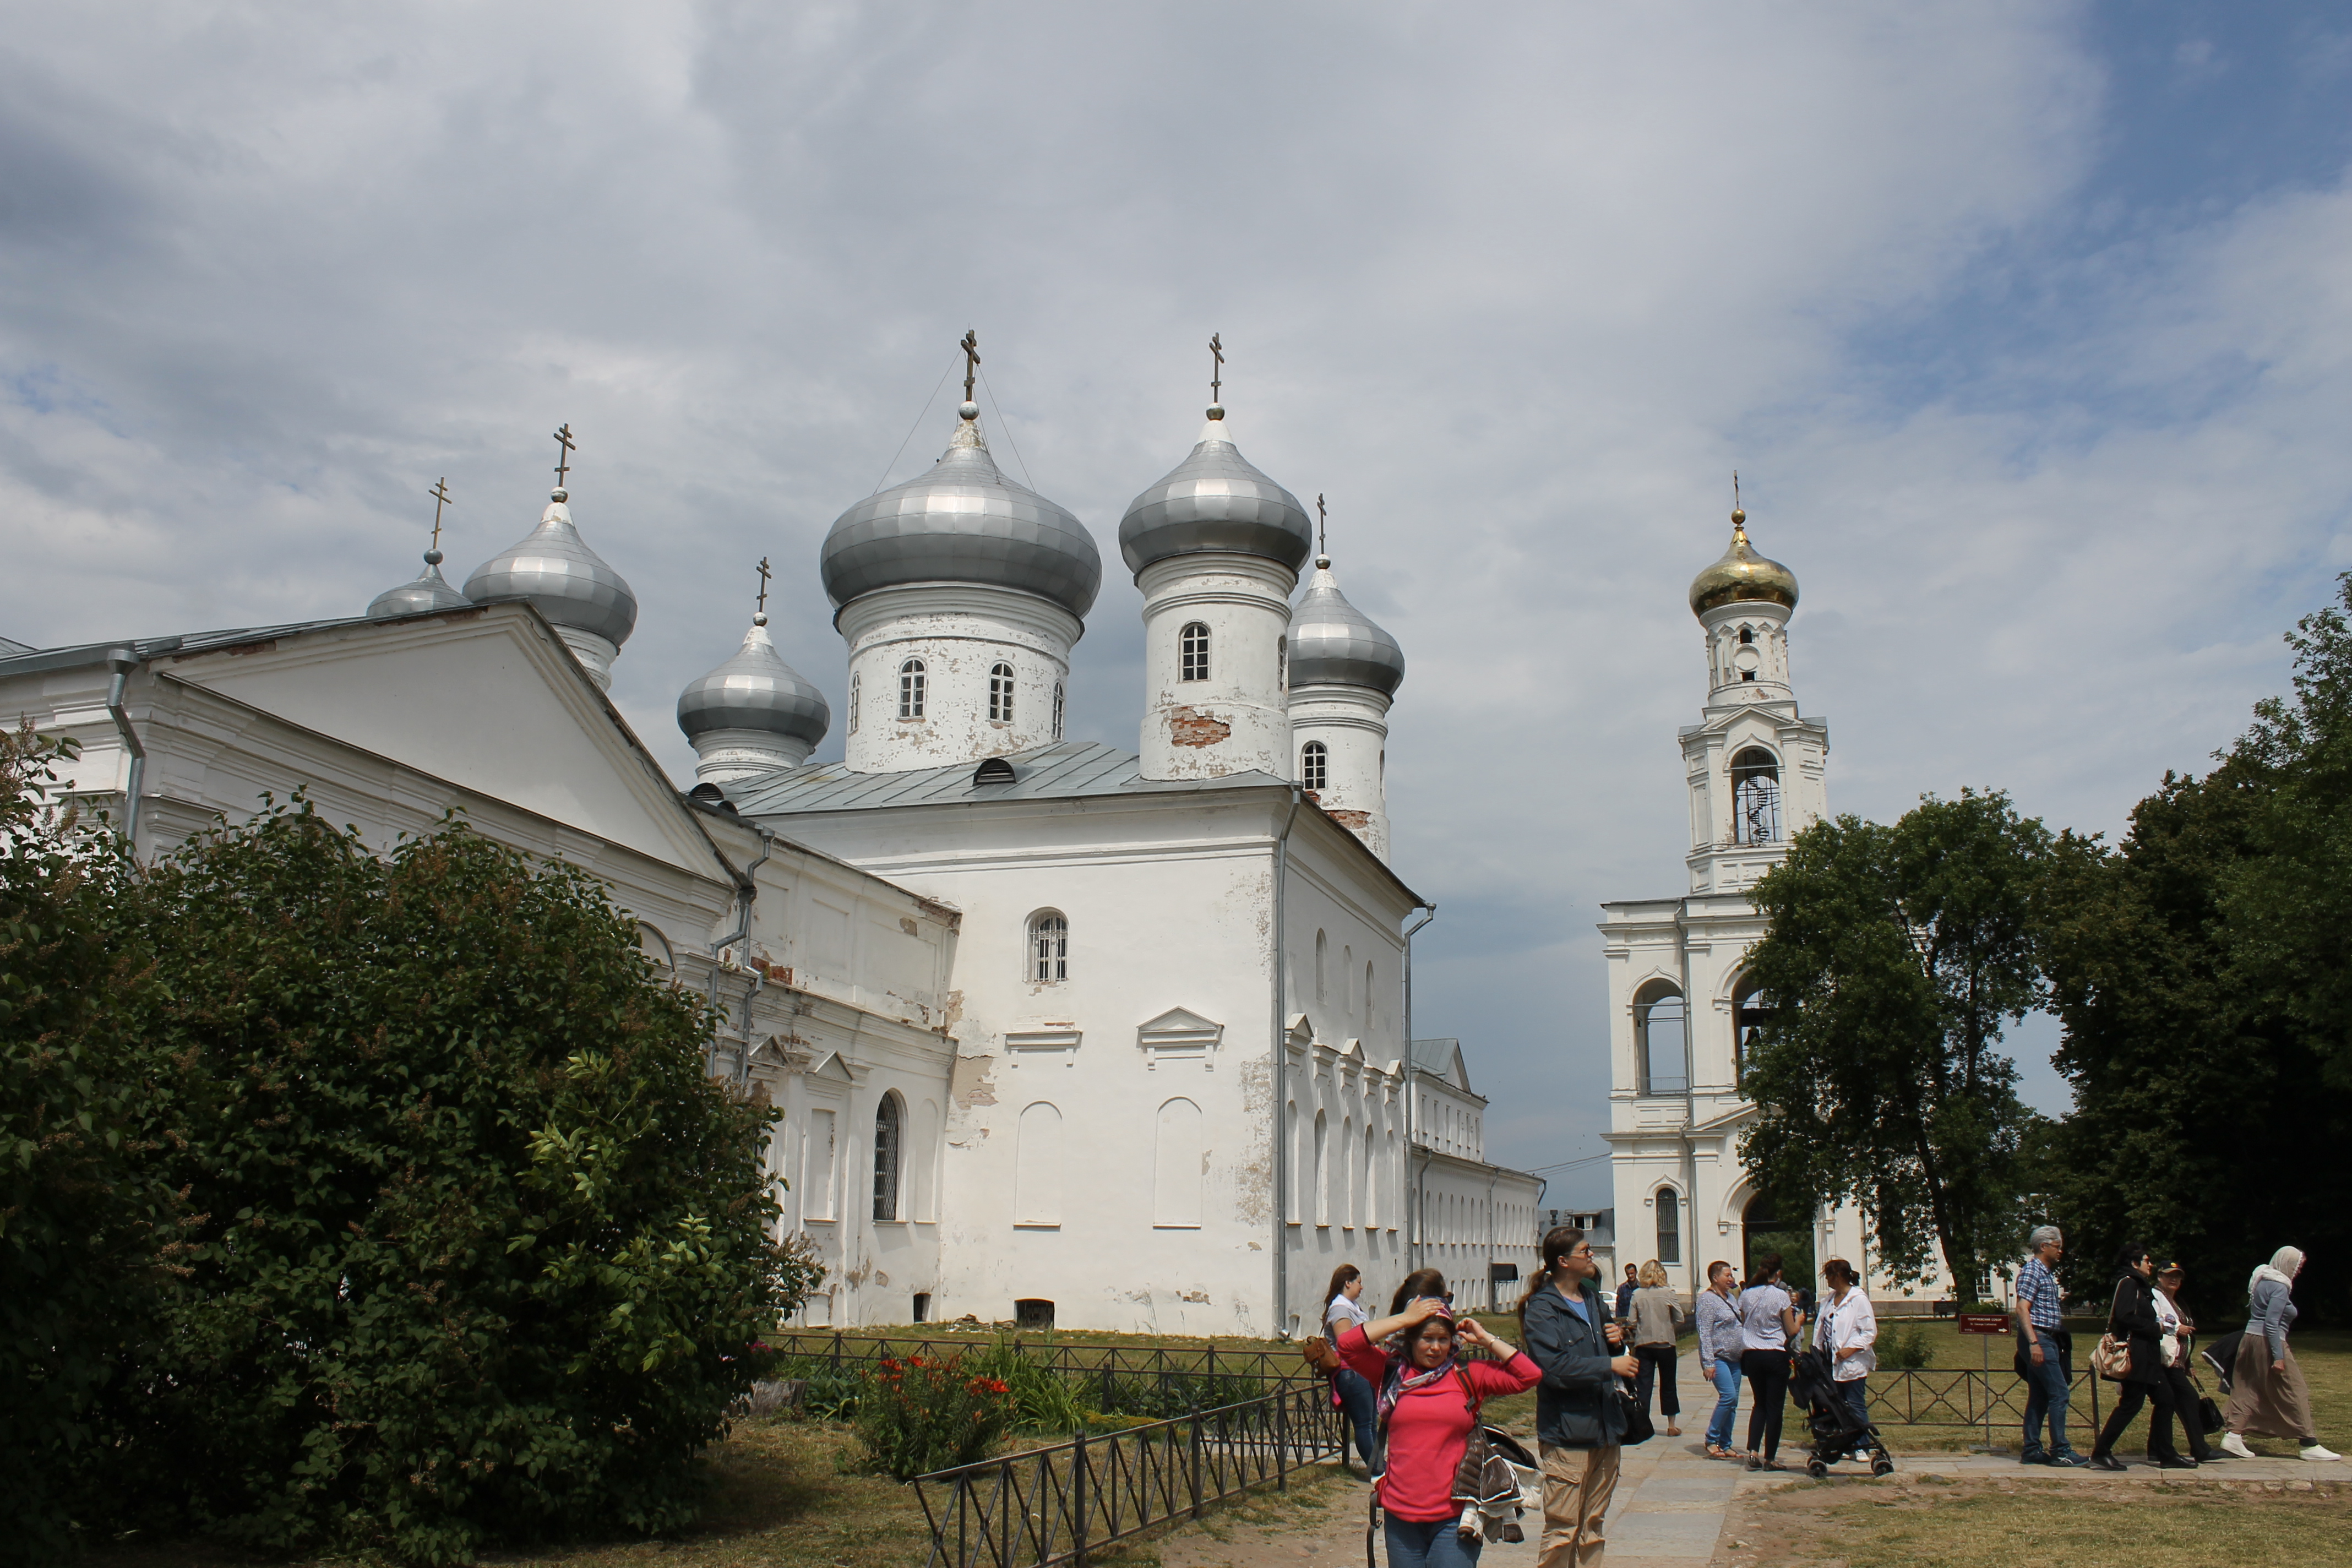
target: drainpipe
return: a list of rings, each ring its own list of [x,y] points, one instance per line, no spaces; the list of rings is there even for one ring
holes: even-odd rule
[[[709,1003],[714,1013],[719,1012],[718,992],[719,957],[726,949],[746,939],[751,926],[753,903],[756,898],[756,870],[771,858],[775,834],[763,825],[757,827],[761,851],[737,878],[740,917],[734,931],[709,944],[711,960],[708,986]],[[760,985],[756,983],[745,999],[745,1038],[747,1054],[750,1027],[750,996],[757,994]],[[706,1074],[715,1065],[717,1040],[715,1033],[710,1045],[706,1047]]]
[[[1437,906],[1431,904],[1420,907],[1426,911],[1423,919],[1404,931],[1404,1039],[1402,1063],[1406,1089],[1406,1148],[1408,1163],[1405,1198],[1408,1223],[1407,1271],[1422,1267],[1419,1198],[1421,1187],[1420,1173],[1412,1170],[1412,1156],[1414,1146],[1417,1095],[1412,1058],[1413,1020],[1412,937],[1436,918]]]
[[[1284,827],[1276,843],[1272,928],[1270,949],[1274,972],[1272,1031],[1274,1058],[1272,1126],[1274,1188],[1272,1228],[1274,1260],[1274,1338],[1287,1334],[1287,1207],[1289,1201],[1287,1107],[1286,978],[1283,959],[1285,885],[1286,880],[1286,847],[1301,799],[1300,788],[1293,784]]]
[[[139,662],[129,647],[110,650],[107,661],[113,673],[106,707],[130,755],[122,832],[135,856],[146,752],[126,712],[125,702],[128,677]]]

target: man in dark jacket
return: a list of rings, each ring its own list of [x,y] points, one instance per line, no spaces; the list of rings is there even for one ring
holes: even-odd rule
[[[1543,1238],[1543,1268],[1521,1305],[1521,1330],[1526,1352],[1543,1372],[1538,1389],[1538,1431],[1543,1475],[1544,1521],[1537,1568],[1589,1568],[1605,1547],[1605,1514],[1618,1478],[1627,1406],[1617,1392],[1620,1378],[1635,1375],[1637,1361],[1624,1349],[1622,1329],[1613,1319],[1609,1296],[1597,1287],[1598,1267],[1580,1230],[1559,1226]]]

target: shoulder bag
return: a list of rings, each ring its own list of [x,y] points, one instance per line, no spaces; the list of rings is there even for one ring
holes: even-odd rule
[[[2111,1308],[2107,1327],[2090,1356],[2092,1369],[2096,1376],[2108,1381],[2122,1381],[2130,1370],[2131,1361],[2128,1339],[2115,1334],[2116,1309],[2126,1285],[2119,1280]]]
[[[1343,1369],[1344,1362],[1331,1343],[1320,1336],[1311,1336],[1299,1342],[1302,1355],[1310,1367],[1318,1373],[1327,1375]]]

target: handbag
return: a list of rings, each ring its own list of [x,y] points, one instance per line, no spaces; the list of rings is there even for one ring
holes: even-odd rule
[[[1329,1342],[1320,1336],[1310,1336],[1300,1342],[1301,1354],[1316,1373],[1327,1375],[1343,1369],[1344,1362]]]
[[[2128,1338],[2118,1338],[2113,1331],[2115,1318],[2115,1302],[2111,1302],[2111,1310],[2107,1327],[2091,1353],[2090,1362],[2095,1376],[2109,1381],[2123,1381],[2132,1367]],[[2115,1300],[2119,1303],[2124,1286],[2119,1281]]]
[[[1647,1442],[1655,1436],[1655,1429],[1645,1405],[1636,1400],[1632,1391],[1623,1386],[1622,1379],[1615,1391],[1616,1397],[1622,1402],[1626,1426],[1620,1442],[1626,1447],[1633,1447]]]

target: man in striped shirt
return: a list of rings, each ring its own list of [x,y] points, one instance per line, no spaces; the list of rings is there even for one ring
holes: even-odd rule
[[[2088,1462],[2070,1447],[2065,1432],[2071,1371],[2071,1336],[2063,1327],[2061,1293],[2053,1270],[2063,1255],[2063,1237],[2057,1226],[2044,1226],[2033,1230],[2028,1241],[2032,1253],[2019,1274],[2015,1294],[2022,1369],[2029,1383],[2021,1463],[2078,1468]],[[2046,1410],[2050,1446],[2043,1449],[2042,1427]]]

